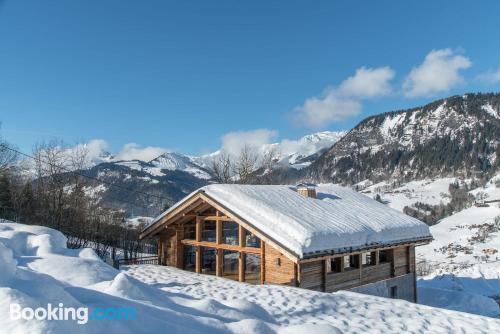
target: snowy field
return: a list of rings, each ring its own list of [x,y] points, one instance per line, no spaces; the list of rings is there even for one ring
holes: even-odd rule
[[[396,187],[393,187],[389,182],[382,182],[370,185],[366,181],[358,184],[360,186],[364,188],[361,192],[372,198],[377,194],[381,195],[383,200],[391,207],[402,212],[405,206],[410,206],[416,202],[420,202],[432,205],[446,204],[450,201],[448,191],[449,185],[455,181],[455,178],[440,178],[438,179],[412,181]]]
[[[428,305],[500,318],[500,233],[494,219],[500,216],[499,202],[495,202],[486,207],[471,207],[443,219],[429,229],[435,240],[428,245],[417,247],[417,261],[425,261],[425,268],[430,272],[418,280],[418,294],[419,302]],[[419,202],[434,205],[441,203],[445,204],[449,202],[448,185],[456,181],[453,177],[429,180],[413,181],[394,188],[388,183],[384,182],[372,185],[360,183],[359,186],[364,188],[363,193],[370,198],[379,193],[389,207],[402,211],[404,207]],[[480,192],[486,195],[486,201],[500,199],[500,191],[495,182],[500,178],[498,174],[483,187],[469,191],[475,196]]]
[[[5,333],[177,333],[341,333],[500,333],[500,320],[409,303],[404,301],[380,298],[346,292],[327,294],[280,286],[256,286],[181,271],[176,269],[152,265],[130,266],[121,273],[105,264],[89,249],[70,250],[65,247],[66,240],[60,232],[47,228],[2,222],[0,229],[0,332]],[[90,320],[85,324],[78,324],[76,320],[12,320],[10,316],[10,305],[15,303],[24,308],[46,307],[48,303],[76,308],[87,307],[90,315],[98,308],[105,309],[114,308],[135,310],[137,319],[111,320]]]

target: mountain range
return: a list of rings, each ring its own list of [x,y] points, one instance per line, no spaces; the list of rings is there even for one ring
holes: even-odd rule
[[[368,180],[375,182],[393,180],[408,181],[434,177],[457,176],[485,178],[496,172],[500,164],[500,93],[478,93],[451,97],[435,101],[421,107],[384,113],[366,118],[348,132],[319,132],[294,140],[286,140],[256,148],[258,152],[267,152],[272,149],[278,152],[272,170],[256,171],[252,183],[292,183],[306,180],[313,182],[331,182],[351,185]],[[167,152],[150,161],[118,161],[106,152],[85,173],[100,180],[120,186],[114,187],[95,182],[88,190],[100,196],[104,204],[125,210],[131,215],[143,215],[152,216],[194,190],[213,181],[210,163],[222,153],[218,151],[211,154],[195,157],[175,152]],[[144,195],[124,190],[123,188],[133,189],[153,196]]]

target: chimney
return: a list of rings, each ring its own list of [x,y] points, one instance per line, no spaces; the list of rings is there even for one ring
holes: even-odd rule
[[[306,197],[312,198],[316,198],[316,191],[315,186],[314,184],[306,183],[301,183],[296,186],[297,192],[298,193],[303,196]]]

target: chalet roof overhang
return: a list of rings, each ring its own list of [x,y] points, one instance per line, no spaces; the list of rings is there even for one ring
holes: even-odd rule
[[[280,251],[295,263],[331,257],[336,255],[349,254],[376,250],[406,245],[419,245],[426,244],[432,241],[433,237],[413,238],[386,243],[374,243],[357,247],[348,247],[324,250],[306,253],[300,256],[273,239],[264,232],[256,228],[250,223],[236,214],[230,209],[220,203],[208,194],[202,189],[200,189],[189,195],[164,213],[155,219],[152,224],[144,229],[138,238],[142,239],[154,236],[162,232],[167,227],[176,222],[182,222],[182,219],[186,217],[186,213],[193,211],[197,212],[201,212],[212,206],[222,212],[251,232]]]
[[[236,214],[230,209],[223,205],[200,189],[179,202],[171,209],[157,218],[155,220],[152,224],[143,230],[138,239],[148,238],[160,233],[167,227],[172,224],[180,221],[184,217],[184,213],[199,209],[205,209],[209,207],[213,207],[218,210],[221,211],[265,242],[271,245],[281,252],[291,260],[296,263],[298,263],[300,256],[276,241],[264,232],[256,228],[250,223]]]
[[[399,240],[395,242],[385,243],[375,243],[358,247],[348,247],[305,253],[301,259],[305,261],[310,260],[317,260],[323,258],[328,258],[339,255],[348,254],[367,252],[386,249],[401,246],[418,246],[427,244],[434,240],[431,236],[428,238],[414,238],[403,240]]]

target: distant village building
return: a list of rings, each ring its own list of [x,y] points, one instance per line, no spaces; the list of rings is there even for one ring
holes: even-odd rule
[[[341,289],[415,301],[416,297],[415,246],[427,243],[432,239],[427,225],[352,190],[334,185],[320,185],[302,184],[297,186],[275,185],[249,185],[216,184],[203,187],[184,198],[158,217],[141,233],[141,238],[154,237],[158,239],[158,256],[160,264],[167,265],[202,274],[212,275],[254,284],[282,284],[320,291],[331,292]]]

